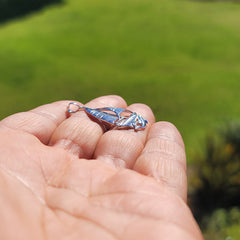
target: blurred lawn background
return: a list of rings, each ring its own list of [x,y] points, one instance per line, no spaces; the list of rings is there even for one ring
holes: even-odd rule
[[[174,123],[182,133],[186,146],[189,164],[194,162],[194,153],[201,148],[205,134],[210,130],[221,125],[225,120],[240,119],[239,113],[240,105],[239,99],[240,81],[240,5],[230,1],[210,2],[175,0],[65,0],[63,4],[53,5],[11,21],[0,23],[0,92],[1,106],[0,119],[16,112],[28,110],[39,105],[59,100],[66,99],[78,100],[84,103],[100,95],[117,94],[125,98],[129,104],[136,102],[142,102],[147,104],[153,109],[157,120],[166,120]],[[235,237],[226,239],[240,239],[239,225],[234,225],[224,230],[223,234]],[[216,232],[223,231],[214,227],[207,239],[222,239]],[[209,225],[220,226],[213,217]],[[226,219],[225,215],[220,210],[221,219]]]
[[[173,122],[180,130],[185,141],[189,161],[191,161],[191,154],[199,145],[206,131],[220,124],[223,120],[239,118],[240,60],[240,5],[229,2],[205,2],[170,0],[67,0],[62,4],[52,6],[19,19],[0,24],[0,78],[1,118],[18,111],[24,111],[49,102],[64,99],[78,100],[84,103],[97,96],[108,94],[118,94],[124,97],[128,103],[141,102],[148,104],[153,109],[157,120],[165,120]]]

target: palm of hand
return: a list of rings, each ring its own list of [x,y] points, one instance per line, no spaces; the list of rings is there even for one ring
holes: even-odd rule
[[[181,162],[184,157],[176,144],[170,145],[167,132],[178,138],[175,127],[166,123],[154,123],[151,128],[141,132],[123,131],[110,131],[104,134],[98,124],[91,121],[82,113],[65,120],[64,109],[66,102],[61,102],[41,107],[28,113],[22,113],[8,118],[2,121],[0,127],[1,140],[0,177],[1,214],[0,239],[136,239],[203,239],[185,203],[186,195],[186,186],[184,169]],[[111,105],[126,108],[125,102],[118,97],[109,96],[93,100],[89,105],[96,106]],[[154,119],[151,112],[145,105],[133,105],[129,107],[138,110],[153,123]],[[51,109],[51,116],[46,109]],[[179,161],[172,164],[168,161]]]

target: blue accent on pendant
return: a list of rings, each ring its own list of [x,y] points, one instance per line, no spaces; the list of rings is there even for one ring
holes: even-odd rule
[[[100,122],[105,126],[108,125],[109,128],[123,129],[130,128],[134,129],[136,131],[145,129],[146,125],[149,122],[146,120],[141,116],[136,113],[126,109],[110,107],[96,108],[95,109],[81,106],[74,102],[70,103],[69,104],[67,110],[70,113],[74,113],[78,111],[83,110],[91,117],[94,118]],[[76,109],[77,110],[71,110],[71,104],[72,106],[73,104]]]

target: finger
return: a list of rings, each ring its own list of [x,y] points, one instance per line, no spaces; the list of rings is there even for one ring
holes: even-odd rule
[[[88,117],[84,111],[79,111],[81,112],[73,113],[71,117],[67,119],[56,129],[51,138],[50,145],[58,146],[82,158],[87,158],[87,159],[91,158],[95,149],[97,143],[100,137],[102,136],[103,132],[102,128],[97,122],[93,121]],[[91,108],[106,107],[117,107],[126,108],[126,103],[121,97],[117,96],[109,95],[111,96],[106,96],[97,98],[93,100],[86,104],[86,106]]]
[[[50,137],[55,129],[60,123],[66,119],[66,110],[67,106],[70,101],[59,101],[49,104],[43,105],[27,112],[17,113],[8,117],[4,119],[0,122],[0,126],[4,126],[13,129],[21,130],[27,132],[36,136],[39,140],[45,144],[49,142]]]
[[[149,123],[145,129],[140,131],[128,130],[113,130],[105,133],[100,139],[95,152],[94,157],[98,159],[112,164],[117,167],[121,167],[132,168],[135,161],[143,149],[146,138],[150,124],[154,122],[154,116],[151,110],[148,106],[141,104],[132,104],[128,109],[141,115],[144,119],[148,119]]]
[[[180,197],[186,201],[187,195],[187,187],[186,164],[186,160],[184,144],[180,134],[175,126],[167,122],[158,122],[153,125],[150,129],[146,145],[142,153],[137,160],[133,169],[143,174],[151,176],[160,181],[173,191],[177,193]]]

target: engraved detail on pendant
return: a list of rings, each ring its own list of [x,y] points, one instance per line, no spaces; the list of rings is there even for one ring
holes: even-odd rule
[[[96,108],[95,109],[81,106],[77,103],[75,102],[71,102],[68,104],[67,111],[69,113],[75,113],[82,110],[91,118],[96,121],[97,121],[103,126],[105,130],[114,129],[134,129],[135,131],[144,130],[148,121],[146,120],[140,115],[127,109],[110,107]]]

